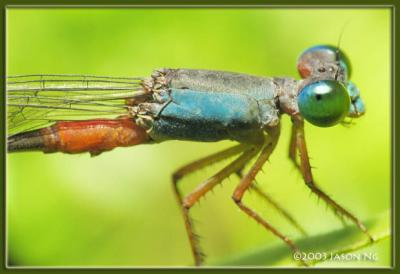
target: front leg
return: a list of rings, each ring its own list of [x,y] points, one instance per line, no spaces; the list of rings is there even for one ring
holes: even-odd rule
[[[289,147],[288,155],[290,159],[296,168],[297,169],[301,172],[300,166],[297,160],[297,144],[296,131],[296,127],[292,120],[292,122],[291,133]]]
[[[362,232],[363,231],[373,243],[374,240],[372,237],[363,223],[355,216],[331,198],[315,184],[311,170],[305,139],[304,134],[304,119],[296,115],[293,119],[293,125],[295,129],[296,142],[297,146],[300,156],[300,170],[302,174],[304,180],[306,184],[310,189],[314,193],[320,198],[326,202],[328,206],[332,208],[335,213],[340,216],[345,216],[356,224]]]

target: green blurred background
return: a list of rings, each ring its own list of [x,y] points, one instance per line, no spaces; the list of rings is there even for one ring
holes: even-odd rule
[[[350,58],[353,68],[352,79],[361,90],[368,111],[350,127],[319,128],[306,124],[306,136],[316,180],[324,190],[363,220],[388,212],[390,202],[390,9],[140,9],[136,8],[102,9],[87,8],[75,9],[7,9],[7,70],[9,75],[42,73],[91,74],[118,76],[148,76],[154,68],[169,67],[198,68],[233,71],[266,76],[288,76],[297,78],[296,59],[305,48],[318,44],[337,44],[342,28],[344,32],[340,45]],[[172,191],[170,176],[181,165],[231,145],[231,142],[203,143],[170,141],[160,144],[116,149],[93,158],[86,154],[79,155],[24,153],[8,155],[7,186],[8,253],[11,264],[23,266],[151,266],[192,264],[192,258],[181,214]],[[231,200],[231,194],[239,179],[233,176],[192,210],[192,216],[198,221],[197,230],[203,238],[202,245],[211,262],[269,245],[283,245],[280,241],[242,213]],[[290,123],[288,117],[283,117],[282,135],[276,150],[257,179],[260,186],[294,215],[312,236],[341,228],[342,224],[309,191],[287,158]],[[245,196],[245,202],[253,207],[284,233],[295,239],[300,237],[298,232],[254,194]],[[388,239],[369,248],[379,254],[377,262],[354,262],[350,265],[388,266],[390,262],[390,244]],[[223,166],[225,161],[190,176],[181,183],[186,192]],[[344,264],[328,262],[320,266],[340,266]],[[289,260],[276,265],[288,265]]]

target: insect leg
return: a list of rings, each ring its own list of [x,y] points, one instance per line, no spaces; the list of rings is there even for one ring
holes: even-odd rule
[[[264,191],[256,184],[251,184],[250,187],[257,195],[263,199],[278,211],[282,216],[288,220],[288,222],[292,224],[302,235],[307,236],[307,233],[303,228],[294,218],[290,213],[286,210],[268,194]],[[240,170],[236,172],[236,173],[241,180],[243,176],[243,175],[241,170]]]
[[[184,166],[175,171],[172,176],[173,189],[176,197],[179,204],[182,208],[185,224],[186,229],[188,234],[195,260],[197,265],[201,264],[201,259],[203,255],[198,245],[197,238],[193,230],[193,223],[188,214],[187,210],[182,207],[183,201],[182,194],[178,187],[178,183],[184,176],[214,163],[243,152],[246,148],[245,145],[240,144],[235,146],[200,159]]]
[[[278,203],[269,195],[263,191],[260,187],[254,184],[253,184],[249,187],[256,192],[255,193],[265,200],[271,205],[285,218],[304,236],[307,236],[307,233],[299,223],[295,220],[293,216],[289,213]]]
[[[304,122],[302,118],[298,117],[293,120],[296,129],[296,133],[297,145],[300,155],[300,167],[303,178],[306,184],[310,189],[314,193],[328,204],[332,208],[334,212],[346,217],[355,223],[359,228],[362,231],[367,235],[372,243],[374,240],[370,234],[365,226],[358,218],[336,202],[331,198],[315,184],[312,174],[305,140],[304,133]]]
[[[245,144],[240,144],[235,146],[234,146],[219,152],[213,154],[183,166],[174,172],[172,176],[172,180],[175,185],[185,176],[195,171],[217,162],[238,154],[244,151],[249,147]]]
[[[297,139],[297,128],[292,118],[291,137],[289,147],[289,157],[297,170],[302,174],[302,171],[299,163],[297,159],[298,146]],[[335,216],[341,221],[343,225],[346,225],[345,221],[342,215],[338,215],[340,214],[336,211],[334,211]]]
[[[289,153],[288,155],[291,160],[297,169],[300,171],[300,166],[297,160],[297,145],[296,130],[296,126],[292,122],[291,133],[289,148]]]
[[[236,159],[220,171],[211,177],[207,179],[201,184],[193,191],[184,198],[182,200],[180,193],[176,187],[176,184],[174,184],[177,197],[182,206],[182,211],[184,219],[186,230],[188,235],[196,265],[201,265],[203,261],[203,257],[204,255],[201,251],[198,241],[198,236],[194,233],[193,222],[189,215],[189,211],[192,206],[203,196],[215,186],[230,175],[242,167],[247,162],[259,152],[259,147],[254,146],[249,148],[249,147]],[[228,150],[220,152],[223,154]],[[216,155],[220,157],[217,153]]]
[[[274,227],[265,220],[253,210],[242,203],[242,199],[245,193],[250,187],[255,177],[269,157],[273,151],[277,143],[279,136],[279,129],[276,128],[271,130],[268,132],[271,139],[266,142],[260,154],[255,163],[244,177],[236,188],[233,194],[232,198],[239,208],[252,218],[258,223],[278,237],[282,240],[291,248],[293,252],[299,252],[298,247],[287,237],[280,232]],[[302,263],[306,265],[306,262],[302,261]]]

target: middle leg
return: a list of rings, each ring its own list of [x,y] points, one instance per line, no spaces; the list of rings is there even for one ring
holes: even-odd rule
[[[304,229],[294,218],[290,213],[286,210],[268,194],[261,189],[260,187],[255,184],[253,184],[249,187],[256,192],[255,193],[266,201],[280,213],[283,217],[287,219],[287,221],[293,225],[303,236],[307,236],[307,232]]]
[[[303,236],[307,236],[307,232],[304,229],[295,219],[290,213],[286,210],[276,201],[268,194],[264,191],[256,184],[251,184],[249,189],[254,190],[254,191],[259,197],[263,199],[280,213],[283,217],[287,219],[287,221],[293,225]],[[240,179],[242,179],[243,175],[241,170],[235,173],[237,174]]]
[[[253,210],[247,206],[243,204],[242,199],[245,193],[250,187],[257,174],[261,169],[264,164],[269,158],[273,151],[276,146],[279,136],[279,128],[275,128],[268,131],[270,139],[265,144],[259,156],[254,164],[248,172],[242,179],[240,183],[235,190],[233,194],[232,198],[239,208],[250,217],[254,219],[258,223],[278,237],[286,243],[294,253],[296,252],[300,252],[299,248],[287,237],[265,220],[257,213]],[[307,265],[306,261],[301,261],[303,265]]]

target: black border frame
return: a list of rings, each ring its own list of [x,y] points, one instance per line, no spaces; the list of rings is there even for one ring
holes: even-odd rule
[[[119,271],[127,271],[155,273],[168,272],[173,273],[177,271],[181,272],[204,271],[212,273],[234,271],[238,273],[245,273],[249,271],[275,271],[286,273],[293,271],[323,271],[329,273],[341,272],[345,273],[366,272],[400,272],[399,261],[400,257],[395,247],[399,246],[400,236],[395,227],[399,227],[399,218],[395,218],[395,213],[399,212],[399,203],[395,203],[399,188],[395,188],[400,169],[397,159],[399,148],[396,143],[396,139],[399,135],[398,109],[400,96],[396,96],[400,90],[396,84],[396,66],[399,62],[399,37],[395,22],[399,22],[399,1],[395,0],[328,0],[322,3],[317,0],[250,0],[245,2],[238,0],[219,0],[215,1],[207,0],[192,0],[190,5],[181,0],[169,0],[167,4],[159,0],[139,0],[135,1],[125,0],[62,0],[55,3],[50,0],[6,0],[1,3],[1,14],[3,25],[1,29],[2,42],[0,46],[2,65],[0,69],[2,86],[5,91],[6,53],[6,7],[19,8],[36,7],[41,8],[45,7],[52,8],[79,8],[86,7],[107,8],[111,7],[116,8],[130,7],[153,8],[253,8],[261,7],[280,8],[391,8],[391,52],[392,56],[391,69],[391,86],[392,90],[391,115],[391,144],[392,148],[391,159],[391,178],[392,182],[391,186],[392,194],[391,198],[392,210],[392,255],[391,268],[358,268],[300,269],[295,269],[239,268],[196,269],[192,268],[87,268],[7,268],[5,233],[6,201],[5,197],[6,191],[6,171],[5,102],[5,92],[0,97],[0,113],[2,118],[0,122],[1,142],[0,151],[1,155],[0,162],[0,172],[3,184],[0,190],[0,195],[3,199],[3,207],[0,211],[1,228],[0,239],[2,246],[0,253],[2,257],[0,264],[0,271],[9,273],[13,271],[35,273],[50,272],[75,272],[79,273],[92,272],[113,273]]]

